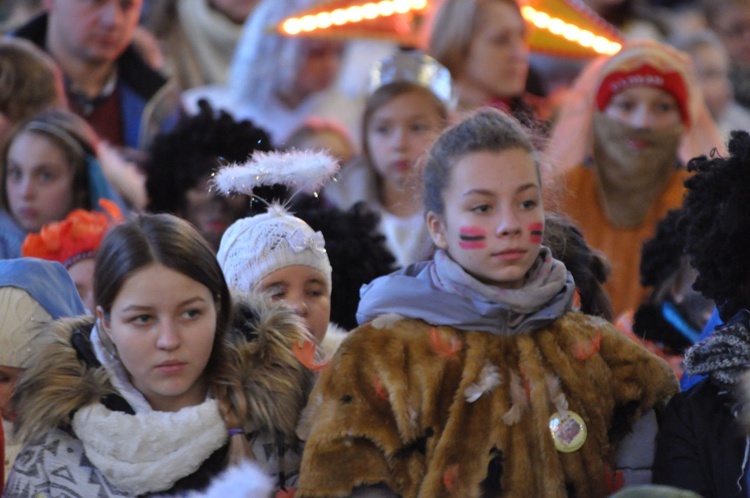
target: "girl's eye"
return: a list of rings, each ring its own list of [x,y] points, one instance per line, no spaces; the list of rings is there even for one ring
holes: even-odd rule
[[[8,173],[7,171],[7,176],[9,180],[16,181],[20,180],[22,176],[21,171],[19,168],[9,168]]]
[[[54,180],[55,178],[55,174],[51,172],[47,171],[41,171],[39,174],[39,179],[40,179],[42,183],[48,183]]]
[[[480,213],[485,213],[489,212],[491,208],[490,205],[486,204],[481,204],[471,208],[472,213],[473,212]]]
[[[183,312],[183,316],[188,319],[193,319],[198,318],[201,314],[201,310],[197,309],[190,309]]]
[[[149,315],[144,315],[138,315],[133,317],[128,321],[136,325],[145,325],[149,324],[152,320],[152,317]]]
[[[521,207],[524,209],[529,210],[535,208],[538,204],[539,203],[535,200],[529,199],[531,200],[526,200],[521,203]]]
[[[411,126],[412,131],[419,132],[427,131],[429,128],[426,124],[422,123],[416,123]]]
[[[383,125],[379,126],[376,126],[374,129],[375,133],[382,135],[387,135],[390,131],[390,127]]]
[[[615,103],[615,107],[620,110],[623,111],[630,111],[634,109],[634,104],[630,102],[626,101],[623,101]]]
[[[657,110],[663,113],[671,112],[672,111],[676,109],[675,105],[669,102],[664,102],[656,104]]]

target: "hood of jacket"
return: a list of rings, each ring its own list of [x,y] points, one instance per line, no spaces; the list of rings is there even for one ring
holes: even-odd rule
[[[568,271],[566,283],[557,295],[542,309],[524,316],[520,323],[516,321],[517,315],[503,304],[474,299],[440,289],[432,281],[430,275],[431,261],[414,264],[391,274],[377,279],[362,288],[360,292],[361,301],[357,313],[358,324],[363,324],[385,314],[395,314],[410,318],[423,320],[428,323],[443,325],[466,331],[481,331],[501,335],[518,334],[532,331],[547,325],[570,310],[571,297],[575,288],[572,277]]]
[[[292,351],[293,344],[307,340],[307,334],[300,318],[291,310],[283,306],[268,302],[260,296],[235,296],[233,319],[227,334],[230,344],[230,357],[237,362],[249,404],[249,418],[247,426],[253,430],[276,431],[293,436],[299,415],[306,402],[314,381],[314,374],[306,369],[295,357]],[[89,336],[94,323],[94,316],[61,319],[50,324],[40,338],[29,367],[20,379],[15,400],[18,414],[15,430],[20,441],[28,441],[54,428],[69,429],[74,412],[85,406],[101,403],[113,410],[134,413],[114,387],[110,375],[96,358]]]

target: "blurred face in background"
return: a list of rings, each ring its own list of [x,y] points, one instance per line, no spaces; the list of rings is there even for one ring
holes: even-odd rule
[[[91,64],[111,63],[118,58],[132,41],[139,18],[143,0],[45,0],[45,5],[49,11],[48,44],[53,50],[53,54],[58,54]]]
[[[526,26],[517,6],[505,1],[486,0],[479,5],[477,29],[470,44],[468,53],[462,69],[455,79],[463,98],[474,100],[476,105],[482,105],[499,98],[508,98],[521,95],[524,90],[529,68],[529,50],[526,38]]]
[[[725,6],[717,15],[714,22],[714,30],[725,45],[731,61],[742,66],[750,66],[750,2],[739,6],[737,2],[731,1],[727,1]]]
[[[728,76],[730,62],[725,51],[719,47],[704,45],[692,52],[692,58],[697,80],[704,97],[707,106],[713,118],[718,119],[722,114],[733,97],[731,83]]]

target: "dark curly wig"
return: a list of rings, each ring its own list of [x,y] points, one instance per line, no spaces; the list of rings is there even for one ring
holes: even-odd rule
[[[750,135],[744,131],[732,131],[728,145],[729,157],[703,156],[692,159],[688,165],[688,170],[696,173],[684,182],[688,190],[683,205],[686,227],[686,251],[693,266],[699,274],[693,288],[717,304],[721,318],[726,321],[736,314],[739,310],[750,306],[750,259],[747,254],[750,243],[750,214],[747,194],[750,190]]]
[[[171,131],[158,134],[147,152],[148,157],[143,166],[147,176],[146,188],[149,199],[148,210],[152,212],[164,212],[179,214],[183,211],[186,201],[186,194],[188,190],[195,187],[204,176],[213,172],[223,163],[246,161],[256,151],[271,151],[271,144],[268,133],[248,120],[236,121],[227,113],[223,111],[216,112],[206,100],[200,100],[198,114],[181,119]]]
[[[295,199],[293,208],[295,215],[307,222],[313,229],[323,234],[332,270],[331,321],[347,330],[357,327],[356,313],[359,302],[359,291],[361,286],[370,282],[380,276],[388,274],[396,269],[395,259],[386,246],[384,237],[379,230],[379,216],[362,202],[356,204],[344,211],[307,196],[300,196]]]
[[[681,269],[681,258],[685,253],[685,225],[681,223],[682,209],[674,209],[669,211],[657,225],[655,236],[643,244],[641,252],[641,262],[640,266],[641,284],[645,287],[658,287]]]
[[[575,280],[581,302],[581,311],[587,314],[598,316],[612,322],[614,315],[610,299],[603,286],[609,276],[610,268],[606,257],[600,252],[593,249],[587,244],[581,231],[572,220],[561,214],[545,213],[544,245],[550,248],[554,258],[562,261]]]

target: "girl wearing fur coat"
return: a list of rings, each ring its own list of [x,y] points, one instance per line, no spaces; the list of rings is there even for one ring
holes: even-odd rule
[[[618,488],[619,475],[613,471],[618,442],[640,416],[677,391],[677,382],[668,365],[619,333],[608,321],[572,311],[574,283],[566,269],[541,243],[544,226],[540,175],[531,141],[517,121],[495,110],[484,109],[444,132],[431,149],[424,172],[426,220],[438,250],[432,261],[413,265],[363,287],[358,317],[361,325],[344,340],[313,390],[299,434],[306,440],[297,497],[340,497],[376,489],[403,497],[602,497]]]
[[[255,460],[275,481],[277,489],[295,484],[300,454],[294,430],[312,380],[308,371],[292,356],[291,345],[308,337],[298,316],[287,310],[239,296],[234,306],[212,249],[188,223],[170,215],[142,216],[113,228],[97,253],[95,277],[96,321],[91,317],[61,320],[51,325],[30,366],[20,380],[16,398],[19,417],[16,432],[26,443],[14,466],[3,496],[9,498],[42,495],[52,497],[115,497],[183,494],[206,487],[211,478],[227,467],[248,459]]]

